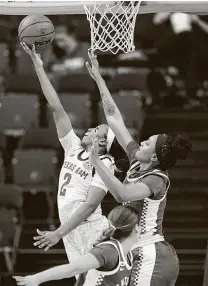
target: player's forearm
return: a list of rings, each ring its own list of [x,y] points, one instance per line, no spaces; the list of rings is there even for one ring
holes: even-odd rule
[[[127,146],[128,146],[129,142],[133,140],[131,135],[125,125],[124,121],[120,112],[109,91],[104,80],[103,80],[101,76],[96,79],[97,84],[99,88],[103,105],[104,111],[108,125],[112,130],[117,139],[118,143],[121,145],[124,150],[126,150]]]
[[[69,218],[67,222],[60,226],[56,231],[59,238],[62,238],[73,230],[77,227],[83,222],[94,212],[97,207],[97,206],[92,205],[85,203],[83,203],[73,215]]]
[[[56,109],[58,109],[62,107],[61,103],[57,94],[53,86],[48,78],[44,69],[42,66],[38,66],[40,67],[35,68],[43,93],[47,100],[50,106],[53,110]]]
[[[108,89],[108,88],[103,78],[100,76],[96,81],[97,84],[99,89],[102,101],[105,114],[107,121],[110,120],[115,119],[116,121],[121,120],[123,120],[120,112]]]
[[[73,264],[67,264],[63,265],[51,268],[45,271],[35,274],[34,277],[38,284],[41,284],[48,281],[56,280],[60,280],[65,278],[69,278],[74,276],[78,274],[76,269],[74,269]]]
[[[200,26],[203,31],[204,29],[204,32],[208,33],[208,27],[207,23],[206,23],[199,18],[198,17],[196,23]]]
[[[96,159],[93,163],[93,165],[104,183],[107,187],[109,191],[117,201],[121,203],[121,202],[125,201],[125,196],[126,190],[125,192],[125,187],[114,175],[103,163],[100,159]]]

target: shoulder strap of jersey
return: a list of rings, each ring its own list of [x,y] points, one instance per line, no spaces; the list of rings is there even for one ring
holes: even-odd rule
[[[117,240],[111,240],[109,241],[105,241],[98,244],[97,245],[97,246],[104,245],[111,245],[115,247],[118,253],[119,257],[119,263],[121,263],[122,259],[123,261],[120,249],[117,243]]]
[[[119,251],[121,257],[121,261],[124,262],[126,262],[125,256],[123,250],[123,249],[120,242],[116,240],[114,241],[117,243]]]
[[[128,257],[132,266],[133,263],[133,255],[131,251],[128,253]]]
[[[119,253],[119,249],[118,246],[115,242],[114,240],[109,240],[111,241],[106,241],[98,243],[97,246],[103,245],[107,245],[105,244],[109,245],[113,245]]]
[[[151,171],[143,174],[138,178],[143,178],[147,176],[152,174],[157,176],[165,178],[167,180],[167,184],[166,189],[168,189],[170,185],[170,180],[168,176],[168,175],[165,174],[160,171],[162,170],[156,169],[155,169]]]
[[[139,166],[140,164],[140,162],[136,160],[136,161],[133,162],[129,169],[127,173],[130,173],[132,169]]]
[[[155,175],[165,178],[167,181],[166,187],[166,191],[169,189],[170,185],[170,180],[168,176],[168,175],[165,174],[160,171],[161,170],[156,169],[153,173]]]

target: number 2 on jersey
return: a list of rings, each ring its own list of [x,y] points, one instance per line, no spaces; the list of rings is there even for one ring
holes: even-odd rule
[[[65,187],[70,183],[72,175],[71,177],[71,174],[67,173],[66,173],[64,177],[65,182],[63,184],[61,187],[60,194],[60,196],[65,196],[66,192],[66,188]]]

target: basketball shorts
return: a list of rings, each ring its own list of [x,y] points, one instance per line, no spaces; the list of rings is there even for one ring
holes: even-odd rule
[[[179,271],[179,261],[175,249],[168,243],[164,241],[159,242],[134,249],[133,252],[134,259],[133,268],[131,274],[129,286],[175,286]]]
[[[108,221],[106,217],[104,216],[99,219],[92,221],[83,223],[63,238],[63,240],[65,248],[68,258],[69,262],[71,262],[88,253],[93,248],[93,244],[97,241],[102,234],[105,229],[109,227]]]

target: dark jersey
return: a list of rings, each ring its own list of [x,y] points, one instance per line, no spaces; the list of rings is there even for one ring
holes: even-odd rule
[[[163,230],[162,225],[164,212],[166,205],[166,196],[170,183],[167,172],[162,171],[156,167],[150,170],[144,171],[140,171],[140,164],[135,157],[136,152],[138,149],[138,143],[131,141],[127,148],[127,152],[131,165],[124,182],[126,184],[133,184],[139,182],[147,185],[153,194],[148,198],[142,199],[144,200],[133,202],[129,202],[142,212],[141,221],[141,240],[137,243],[143,245],[156,242],[164,240],[163,235]]]
[[[99,269],[95,269],[88,271],[86,277],[85,282],[83,286],[127,286],[129,281],[129,277],[131,272],[133,259],[130,251],[126,259],[124,255],[123,250],[121,245],[118,241],[114,240],[109,241],[98,244],[95,248],[92,249],[90,253],[96,257],[99,262],[101,266]]]

